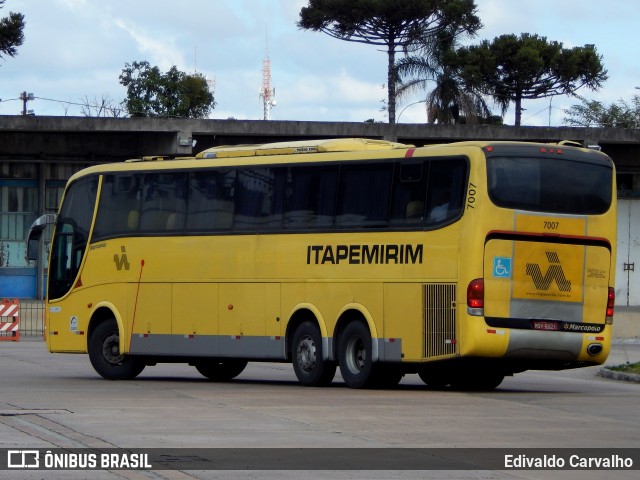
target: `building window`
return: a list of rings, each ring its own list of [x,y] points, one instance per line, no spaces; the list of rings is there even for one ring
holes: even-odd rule
[[[0,180],[0,240],[25,240],[31,225],[37,216],[37,186],[35,181],[22,180],[18,181]]]

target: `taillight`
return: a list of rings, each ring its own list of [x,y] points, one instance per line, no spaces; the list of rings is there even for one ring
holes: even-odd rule
[[[615,291],[613,287],[609,287],[608,292],[608,296],[606,312],[607,322],[609,325],[612,321],[614,313],[615,299]]]
[[[541,153],[560,154],[560,155],[563,154],[563,150],[562,148],[542,147],[541,146],[540,151]]]
[[[467,290],[467,311],[469,315],[480,316],[484,315],[484,280],[481,278],[470,281]]]

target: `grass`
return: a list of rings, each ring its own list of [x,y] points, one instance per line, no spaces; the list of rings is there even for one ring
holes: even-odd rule
[[[627,362],[626,364],[608,367],[610,370],[633,374],[640,374],[640,362],[630,363]]]

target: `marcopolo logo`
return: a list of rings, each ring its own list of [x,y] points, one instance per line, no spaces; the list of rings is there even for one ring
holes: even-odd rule
[[[542,272],[540,265],[536,263],[526,263],[526,275],[531,276],[536,289],[546,291],[550,288],[555,279],[558,289],[562,292],[571,292],[571,281],[566,278],[557,252],[545,252],[549,265],[544,276]]]
[[[127,257],[126,250],[124,246],[121,246],[121,255],[115,254],[114,255],[113,259],[116,267],[118,271],[121,271],[124,266],[125,271],[130,269],[130,265]]]

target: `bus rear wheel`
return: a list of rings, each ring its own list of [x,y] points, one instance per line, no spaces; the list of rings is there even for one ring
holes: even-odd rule
[[[248,362],[243,360],[238,360],[230,359],[228,360],[205,360],[197,362],[194,365],[198,372],[210,380],[215,381],[229,381],[241,374],[246,367]]]
[[[339,351],[339,363],[342,376],[347,386],[351,388],[367,388],[375,386],[377,379],[374,370],[374,364],[372,360],[372,339],[368,327],[363,323],[359,321],[353,321],[347,325],[340,336],[338,347]]]
[[[142,372],[145,366],[141,359],[128,355],[120,354],[120,343],[118,326],[116,320],[112,318],[100,323],[93,331],[89,339],[88,345],[89,357],[92,365],[96,372],[106,379],[111,380],[124,380],[133,379]]]
[[[336,370],[336,363],[323,360],[322,341],[321,333],[316,325],[310,321],[305,321],[298,326],[293,334],[292,345],[292,357],[294,371],[300,383],[306,386],[326,386],[332,383]]]

